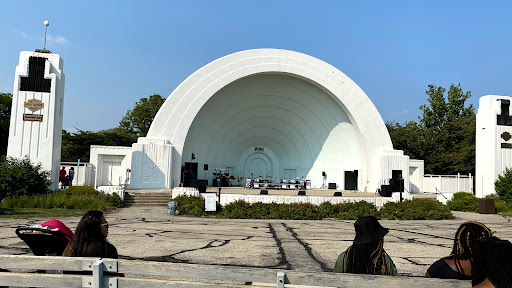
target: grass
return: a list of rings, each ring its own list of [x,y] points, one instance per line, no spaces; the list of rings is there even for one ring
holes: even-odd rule
[[[10,209],[0,208],[0,212],[8,211],[12,214],[8,215],[0,215],[0,218],[34,218],[49,217],[53,218],[60,217],[81,216],[85,214],[89,209],[74,209],[56,208],[52,209],[42,208],[12,208]]]

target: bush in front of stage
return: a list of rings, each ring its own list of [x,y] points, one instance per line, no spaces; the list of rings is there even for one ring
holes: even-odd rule
[[[448,207],[437,201],[426,199],[414,199],[412,200],[406,200],[402,202],[387,202],[379,211],[380,218],[394,220],[434,220],[453,219],[455,218]]]

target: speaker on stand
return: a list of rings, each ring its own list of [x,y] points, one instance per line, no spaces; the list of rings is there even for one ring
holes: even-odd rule
[[[326,178],[327,176],[325,172],[326,171],[322,171],[323,184],[322,185],[320,188],[321,189],[327,189],[326,182]]]

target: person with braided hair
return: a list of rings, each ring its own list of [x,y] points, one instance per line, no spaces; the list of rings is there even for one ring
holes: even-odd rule
[[[339,273],[368,274],[397,276],[397,271],[395,265],[389,256],[384,250],[383,246],[384,240],[384,236],[390,231],[381,226],[376,217],[372,216],[366,216],[358,219],[354,224],[356,235],[352,245],[344,252],[339,255],[334,268],[334,272]]]
[[[472,283],[473,287],[484,288],[507,288],[512,287],[512,243],[506,240],[502,240],[496,237],[491,237],[476,241],[473,248],[473,276]]]
[[[480,222],[473,221],[469,221],[460,225],[455,235],[453,247],[451,254],[433,263],[428,269],[425,277],[432,278],[451,279],[468,280],[472,279],[472,248],[476,240],[492,237],[492,233],[490,229]]]
[[[484,288],[505,288],[512,287],[512,273],[510,272],[512,269],[512,243],[509,241],[500,239],[496,236],[476,241],[473,248],[473,277],[472,281],[473,287]]]

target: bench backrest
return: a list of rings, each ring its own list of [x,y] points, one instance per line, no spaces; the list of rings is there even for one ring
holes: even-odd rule
[[[173,283],[181,287],[204,287],[205,283],[217,283],[211,286],[222,287],[232,287],[251,283],[252,287],[266,286],[284,287],[288,284],[323,287],[378,287],[387,288],[404,287],[455,288],[470,287],[471,283],[467,281],[432,279],[400,276],[396,277],[367,275],[343,274],[324,272],[312,273],[262,268],[230,267],[220,266],[128,260],[70,257],[22,256],[14,256],[0,255],[0,268],[10,270],[10,272],[0,272],[0,286],[35,287],[100,287],[111,288],[120,287],[124,288],[139,287],[167,287]],[[35,270],[51,270],[66,271],[65,274],[26,273]],[[127,277],[118,277],[111,273],[122,273]]]

